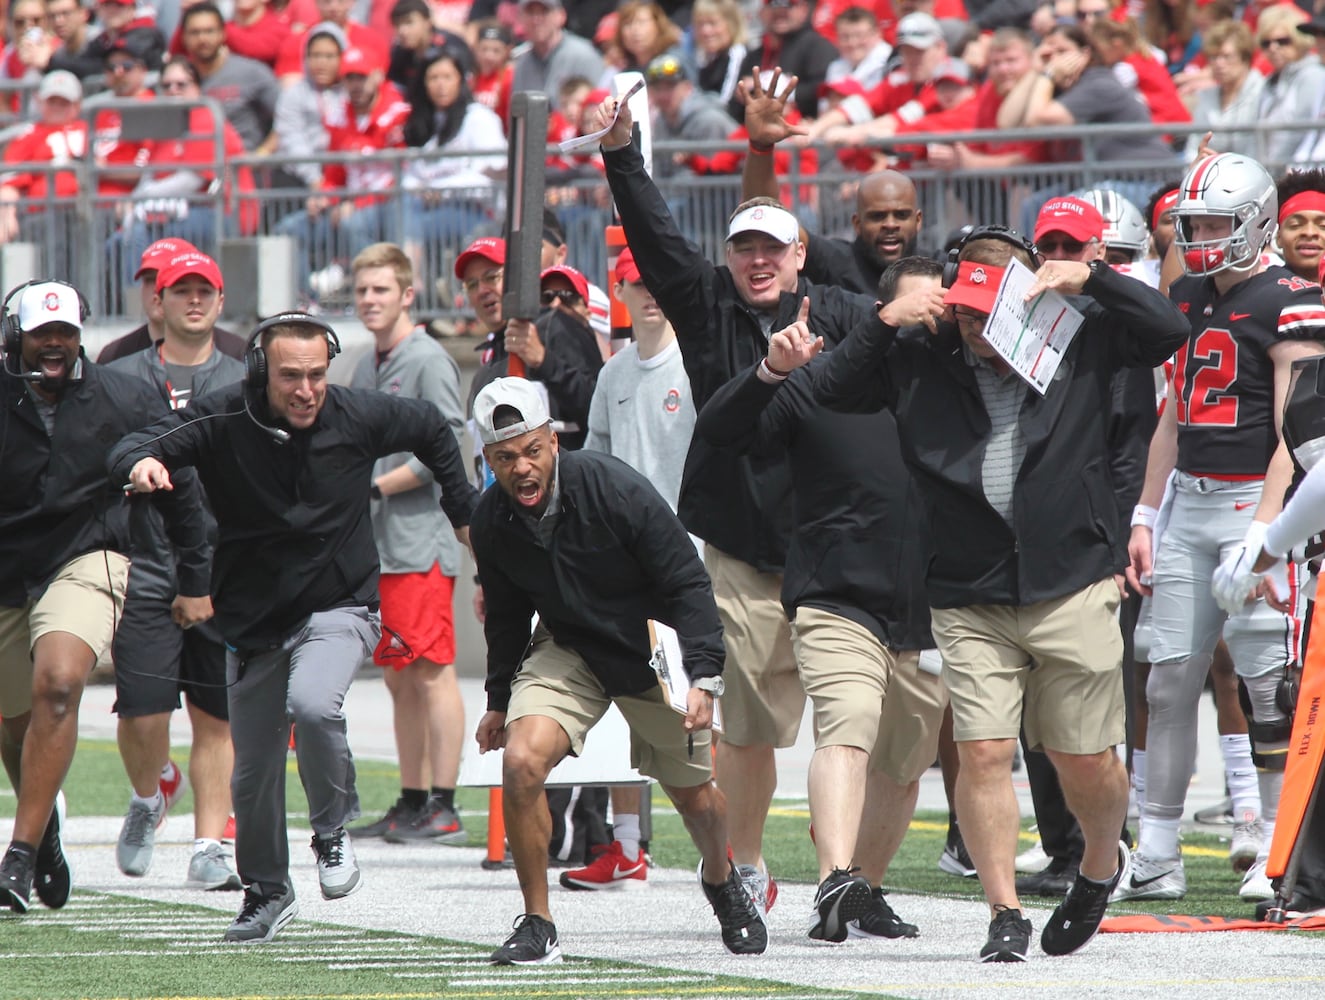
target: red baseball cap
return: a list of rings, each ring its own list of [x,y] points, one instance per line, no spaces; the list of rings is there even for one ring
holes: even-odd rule
[[[568,265],[558,265],[545,269],[540,275],[540,288],[550,276],[560,275],[568,279],[574,290],[587,304],[589,300],[589,291],[587,278],[578,270]]]
[[[944,305],[965,305],[979,312],[987,314],[991,313],[1006,268],[969,261],[960,261],[957,281],[945,292]]]
[[[350,75],[369,75],[377,71],[385,71],[379,58],[371,51],[358,47],[351,47],[345,51],[341,58],[340,73],[342,77]]]
[[[223,281],[220,269],[213,258],[194,249],[175,255],[157,271],[156,288],[158,292],[175,284],[184,277],[191,275],[200,276],[219,290],[223,290]]]
[[[633,283],[641,281],[641,273],[630,248],[626,247],[620,253],[617,259],[615,270],[618,282]]]
[[[197,248],[190,242],[176,238],[165,238],[152,243],[142,254],[139,268],[134,276],[134,281],[140,280],[147,271],[158,271],[174,257],[187,252],[196,252]]]
[[[457,278],[463,281],[465,271],[470,263],[478,258],[499,265],[504,265],[506,258],[506,245],[503,239],[496,237],[482,237],[472,242],[456,259],[454,269]]]
[[[1034,231],[1034,239],[1037,243],[1044,235],[1053,232],[1061,232],[1084,243],[1092,239],[1100,240],[1103,236],[1104,221],[1099,211],[1091,204],[1079,198],[1065,196],[1051,199],[1044,204],[1037,218]]]

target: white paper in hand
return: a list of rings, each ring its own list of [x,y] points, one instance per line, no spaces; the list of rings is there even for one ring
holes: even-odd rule
[[[642,78],[624,95],[617,102],[617,109],[608,125],[596,131],[561,142],[557,145],[561,153],[566,154],[575,152],[583,148],[595,145],[609,132],[616,123],[620,115],[620,108],[634,96],[644,85]]]
[[[657,674],[665,698],[670,707],[683,716],[688,713],[689,680],[682,665],[682,652],[676,631],[662,622],[648,620],[648,627],[653,649],[650,664]],[[722,732],[720,699],[714,698],[712,729]]]
[[[1083,321],[1083,316],[1058,292],[1049,289],[1027,303],[1024,298],[1035,280],[1034,273],[1018,260],[1012,259],[1005,271],[994,306],[984,330],[984,338],[1014,371],[1042,396],[1045,392]]]

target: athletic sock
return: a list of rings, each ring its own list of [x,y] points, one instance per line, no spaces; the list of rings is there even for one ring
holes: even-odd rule
[[[1246,734],[1228,734],[1220,736],[1220,745],[1224,763],[1226,783],[1232,803],[1235,822],[1243,823],[1262,814],[1262,805],[1257,771],[1252,761],[1250,737]]]
[[[623,852],[628,859],[637,859],[640,852],[640,824],[638,814],[618,813],[614,817],[613,829],[614,837],[621,844]]]
[[[402,787],[401,792],[401,798],[407,807],[416,811],[422,809],[426,803],[428,798],[428,794],[427,790],[421,789],[415,789]]]
[[[211,846],[220,846],[220,841],[212,838],[195,838],[194,853],[199,853]]]
[[[163,778],[169,778],[173,777],[175,768],[172,762],[168,760],[166,764],[161,768],[160,775]]]
[[[1145,749],[1134,749],[1132,753],[1132,785],[1135,795],[1136,804],[1139,816],[1145,806],[1146,769],[1147,753]]]
[[[145,806],[154,811],[160,811],[164,806],[164,801],[158,788],[151,797],[145,797],[139,796],[136,792],[132,794],[131,803]]]
[[[1168,859],[1180,857],[1179,836],[1181,818],[1154,817],[1153,813],[1144,816],[1139,835],[1137,852],[1149,858]]]
[[[446,808],[454,810],[454,803],[455,789],[433,786],[430,790],[430,797],[438,802]]]
[[[1263,838],[1257,857],[1258,862],[1268,858],[1275,830],[1280,795],[1283,785],[1284,771],[1258,771],[1258,776],[1261,798],[1261,816],[1263,828]]]

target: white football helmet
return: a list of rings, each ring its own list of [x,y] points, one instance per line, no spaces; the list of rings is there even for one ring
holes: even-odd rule
[[[1073,196],[1092,204],[1100,213],[1104,221],[1104,228],[1102,242],[1108,249],[1121,251],[1130,255],[1132,262],[1140,261],[1147,252],[1150,234],[1140,210],[1129,200],[1106,187],[1073,192]]]
[[[1198,160],[1182,180],[1176,212],[1175,240],[1182,254],[1184,266],[1188,274],[1209,275],[1228,269],[1249,270],[1256,265],[1260,254],[1274,234],[1278,208],[1276,187],[1272,177],[1261,164],[1247,156],[1231,153],[1222,153]],[[1224,217],[1230,219],[1230,231],[1226,236],[1198,241],[1193,236],[1192,219],[1199,216]]]

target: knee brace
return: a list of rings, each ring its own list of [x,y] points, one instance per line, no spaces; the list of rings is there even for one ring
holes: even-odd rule
[[[1265,704],[1257,714],[1247,679],[1239,678],[1238,688],[1240,704],[1248,723],[1252,762],[1258,769],[1282,772],[1285,768],[1292,727],[1291,713],[1269,713]],[[1264,702],[1268,690],[1270,677],[1252,678],[1251,683],[1257,686],[1258,701]],[[1274,680],[1274,707],[1278,708],[1278,690],[1282,681]],[[1271,714],[1277,716],[1267,719],[1257,719],[1257,715]]]
[[[1289,722],[1293,720],[1302,678],[1302,665],[1295,663],[1285,664],[1284,670],[1276,686],[1275,697],[1277,707],[1288,718]]]

